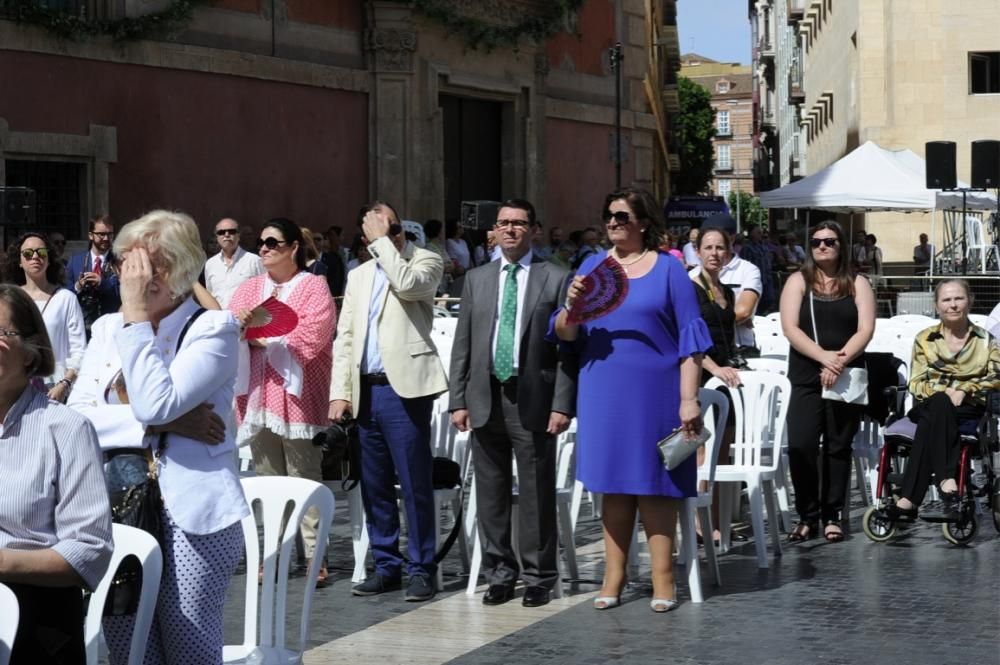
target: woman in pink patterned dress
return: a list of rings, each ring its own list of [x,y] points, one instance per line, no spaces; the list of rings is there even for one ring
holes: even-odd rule
[[[247,280],[235,292],[229,307],[244,327],[252,309],[272,296],[290,306],[299,317],[297,326],[285,336],[243,341],[236,390],[239,445],[250,445],[257,475],[286,475],[321,481],[321,452],[310,440],[328,424],[329,390],[332,360],[332,341],[336,323],[336,311],[325,279],[306,271],[305,248],[301,229],[292,221],[276,217],[265,224],[257,243],[265,273]],[[312,509],[303,520],[302,528],[307,557],[311,559],[315,550],[318,512]],[[319,584],[325,584],[326,566],[320,569]]]

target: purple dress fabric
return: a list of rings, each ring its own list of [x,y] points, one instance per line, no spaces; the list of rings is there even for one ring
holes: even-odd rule
[[[700,310],[693,284],[681,263],[661,251],[653,268],[646,275],[630,280],[628,296],[620,307],[609,314],[581,325],[576,345],[580,356],[577,416],[579,420],[576,449],[577,476],[590,492],[685,497],[696,496],[696,458],[695,454],[670,473],[664,468],[655,444],[679,425],[680,381],[680,360],[696,353],[705,353],[713,344]],[[578,273],[585,275],[607,256],[604,251],[585,260]]]

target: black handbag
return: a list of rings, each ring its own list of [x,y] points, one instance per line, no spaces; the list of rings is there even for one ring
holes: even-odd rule
[[[151,534],[162,545],[163,540],[161,512],[163,501],[158,482],[158,461],[166,447],[166,432],[160,434],[155,451],[147,449],[120,449],[108,452],[105,473],[113,522],[143,530]],[[122,561],[112,581],[103,611],[103,616],[125,616],[133,614],[137,611],[142,582],[141,562],[135,556],[129,556]],[[106,389],[106,398],[111,389],[116,390],[122,403],[128,405],[128,396],[123,376],[119,372]],[[176,350],[179,351],[184,338],[192,323],[206,310],[200,307],[186,322],[178,337]]]

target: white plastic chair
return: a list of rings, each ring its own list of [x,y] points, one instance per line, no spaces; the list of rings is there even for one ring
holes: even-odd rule
[[[774,552],[777,557],[781,552],[778,526],[779,516],[775,500],[775,486],[780,457],[780,446],[784,436],[791,386],[787,378],[776,373],[747,371],[741,373],[742,386],[730,390],[735,417],[735,439],[731,447],[733,462],[729,464],[719,464],[716,471],[716,482],[724,483],[720,501],[720,527],[722,548],[728,548],[731,528],[731,501],[726,498],[734,484],[747,483],[755,543],[759,569],[768,567],[764,528],[764,503],[766,505]],[[723,384],[717,378],[706,383],[706,388],[714,389]]]
[[[84,629],[87,665],[97,665],[99,661],[101,622],[105,603],[113,580],[120,564],[129,555],[136,556],[142,568],[142,583],[128,659],[128,665],[141,665],[146,651],[146,646],[153,619],[162,575],[163,559],[160,545],[152,535],[142,530],[119,524],[112,524],[114,550],[107,571],[90,598]]]
[[[721,578],[712,535],[714,529],[711,509],[718,456],[725,430],[729,409],[729,399],[717,390],[703,388],[698,391],[702,407],[702,419],[711,436],[705,445],[705,462],[698,470],[699,487],[702,480],[707,481],[707,488],[704,492],[699,489],[697,496],[685,499],[679,516],[681,539],[678,549],[677,563],[687,566],[688,585],[693,603],[701,603],[704,599],[702,588],[695,523],[696,512],[702,528],[707,566],[715,585],[721,585]]]
[[[902,314],[891,317],[888,321],[889,326],[904,327],[909,330],[916,326],[916,332],[937,323],[937,320],[931,317],[920,314]]]
[[[787,375],[788,361],[779,358],[769,357],[759,357],[757,358],[748,358],[747,363],[751,371],[758,371],[773,372],[782,375]]]
[[[969,314],[968,317],[970,322],[980,327],[987,328],[989,318],[988,315],[982,314]]]
[[[787,338],[782,335],[758,335],[755,339],[762,356],[766,355],[770,356],[787,357],[790,346]]]
[[[967,259],[975,269],[977,263],[980,272],[986,273],[992,256],[1000,260],[1000,248],[996,245],[989,242],[985,237],[983,221],[978,217],[966,216],[966,243]]]
[[[19,622],[19,603],[13,591],[7,586],[0,584],[0,665],[8,665],[17,631]]]
[[[252,513],[242,521],[245,540],[247,564],[244,633],[243,644],[223,647],[223,663],[286,664],[300,663],[308,641],[310,611],[319,569],[323,562],[335,505],[334,495],[325,485],[302,478],[271,476],[244,478],[241,482]],[[320,513],[315,552],[306,575],[300,627],[298,651],[287,648],[285,641],[288,577],[298,525],[309,507],[316,507]],[[261,562],[261,544],[258,537],[258,511],[263,525],[263,581],[258,599],[258,572]],[[258,628],[261,639],[257,643]]]

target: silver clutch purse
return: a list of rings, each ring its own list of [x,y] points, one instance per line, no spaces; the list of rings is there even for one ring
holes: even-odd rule
[[[669,435],[658,442],[657,446],[665,467],[668,471],[672,471],[694,453],[698,448],[706,443],[710,437],[708,430],[703,427],[694,438],[688,438],[683,430],[679,428],[672,431]]]

